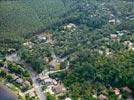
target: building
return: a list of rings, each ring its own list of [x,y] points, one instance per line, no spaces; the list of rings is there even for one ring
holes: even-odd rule
[[[76,25],[72,23],[67,24],[69,25],[64,26],[64,29],[70,29],[68,30],[72,29],[75,29],[76,27]]]
[[[133,50],[134,46],[134,42],[133,44],[131,41],[124,41],[123,44],[128,47],[129,50]]]
[[[14,80],[15,80],[19,78],[19,77],[14,74],[12,74],[13,81]]]
[[[9,53],[13,53],[17,50],[13,48],[9,48],[8,51]]]
[[[51,85],[52,83],[52,79],[50,78],[48,78],[44,80],[44,84],[47,85]]]
[[[116,20],[114,19],[110,19],[109,22],[111,24],[116,24]]]
[[[68,97],[69,98],[65,98],[65,100],[72,100],[72,99]]]
[[[118,39],[118,35],[116,34],[110,34],[110,38],[113,40]]]
[[[116,88],[112,91],[116,94],[114,95],[120,95],[120,90],[117,88]]]
[[[36,96],[35,91],[30,91],[30,92],[25,95],[28,95],[30,97],[35,97]]]
[[[54,78],[52,81],[53,85],[58,85],[58,83]]]
[[[41,35],[37,35],[38,40],[41,42],[42,41],[46,41],[47,40],[46,36],[43,35],[45,34],[39,34]]]
[[[127,87],[123,87],[122,90],[128,92],[126,93],[131,93],[133,91],[131,89],[126,86]]]
[[[33,45],[33,43],[29,41],[30,42],[23,43],[23,47],[24,46],[28,47],[28,49],[32,49]]]
[[[49,63],[49,61],[48,57],[44,57],[44,63],[47,64]]]
[[[20,84],[24,83],[23,82],[23,79],[19,78],[15,80],[17,81],[16,82]]]
[[[38,80],[44,80],[49,78],[49,76],[47,75],[41,75],[41,74],[38,76]]]
[[[57,85],[52,87],[52,91],[56,94],[59,94],[67,92],[66,91],[65,87],[63,85],[59,84]]]
[[[101,94],[101,96],[100,94],[97,100],[108,100],[108,99],[105,95]]]
[[[30,86],[32,84],[28,81],[25,81],[25,84]]]

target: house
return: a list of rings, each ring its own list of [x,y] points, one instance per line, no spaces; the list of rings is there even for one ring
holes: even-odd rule
[[[54,78],[52,81],[53,85],[57,85],[58,83]]]
[[[130,93],[132,92],[132,90],[126,86],[127,87],[123,87],[122,90],[127,92]]]
[[[34,91],[30,91],[28,94],[29,97],[35,97],[36,95]]]
[[[119,35],[117,36],[121,36],[120,37],[124,35],[124,33],[120,31],[116,31],[116,33]]]
[[[70,29],[68,30],[72,29],[75,29],[76,27],[76,25],[72,23],[67,24],[69,25],[64,26],[64,29]]]
[[[28,47],[28,49],[32,49],[33,45],[33,44],[30,40],[29,42],[23,43],[23,47],[24,46]]]
[[[19,78],[17,75],[13,74],[11,75],[13,79],[14,80],[15,80]]]
[[[54,44],[53,37],[52,33],[48,33],[47,37],[47,41],[44,43],[49,43],[53,45]]]
[[[17,81],[16,82],[20,84],[24,83],[23,82],[23,79],[19,78],[15,80]]]
[[[3,66],[4,68],[8,68],[8,63],[5,61]]]
[[[103,53],[103,51],[102,50],[98,50],[98,52],[101,56]]]
[[[117,88],[116,88],[112,91],[116,94],[114,95],[120,95],[120,90]]]
[[[4,71],[2,72],[7,73],[9,72],[4,68],[2,67],[0,71]]]
[[[25,81],[25,84],[30,86],[32,84],[28,81]]]
[[[44,63],[47,64],[49,63],[49,61],[48,57],[44,57]]]
[[[72,99],[68,97],[69,98],[65,98],[65,100],[72,100]]]
[[[123,44],[128,47],[129,51],[131,49],[133,49],[134,44],[130,41],[124,41]]]
[[[55,94],[59,94],[67,92],[66,91],[66,90],[64,86],[60,84],[59,84],[55,86],[52,86],[52,90]]]
[[[109,23],[114,25],[115,23],[116,25],[116,20],[115,19],[111,19],[110,18]]]
[[[130,31],[126,30],[122,30],[121,32],[125,34],[130,34]]]
[[[105,53],[107,55],[111,55],[112,53],[109,48],[106,48]]]
[[[106,37],[103,39],[103,40],[107,42],[109,42],[110,39]]]
[[[105,95],[101,94],[101,96],[100,94],[97,100],[108,100],[108,99]]]
[[[39,34],[41,35],[37,35],[37,37],[39,40],[40,41],[46,41],[47,40],[46,36],[43,35],[45,34]]]
[[[9,48],[8,51],[9,53],[13,53],[17,50],[13,48]]]
[[[47,75],[43,75],[39,74],[38,79],[39,80],[44,80],[49,78],[49,76]]]
[[[91,96],[94,98],[97,99],[97,94],[95,94]]]
[[[10,71],[8,68],[8,66],[7,62],[4,62],[4,64],[2,68],[1,69],[6,72],[6,73]]]
[[[113,40],[118,39],[118,35],[116,34],[110,34],[110,38]]]
[[[48,78],[44,80],[44,84],[47,85],[51,85],[52,83],[52,79],[50,78]]]

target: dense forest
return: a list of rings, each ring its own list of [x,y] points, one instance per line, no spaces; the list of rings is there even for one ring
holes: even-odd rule
[[[59,97],[61,100],[66,97],[70,97],[73,100],[96,100],[96,96],[104,95],[110,100],[118,100],[116,99],[125,100],[134,97],[134,31],[134,0],[31,0],[27,1],[23,0],[21,1],[0,1],[0,52],[2,53],[9,48],[19,48],[18,53],[21,58],[26,62],[32,65],[32,67],[37,73],[41,73],[45,69],[50,69],[49,62],[53,61],[53,53],[60,59],[66,58],[66,60],[60,64],[60,69],[66,68],[65,72],[54,73],[49,75],[53,78],[57,78],[61,80],[64,84],[68,91],[65,95]],[[118,89],[121,95],[116,95],[114,91]],[[129,92],[123,89],[127,87],[130,91]],[[67,69],[66,67],[68,61],[70,64]]]
[[[3,52],[7,51],[8,47],[13,48],[11,47],[16,48],[20,47],[20,42],[22,42],[24,38],[28,38],[28,37],[33,35],[33,33],[36,33],[42,31],[51,27],[54,25],[63,23],[64,20],[65,22],[66,15],[72,12],[76,7],[73,3],[77,4],[77,0],[68,0],[70,1],[62,0],[28,0],[11,1],[3,0],[1,1],[0,2],[0,43],[1,41],[0,46],[2,52]],[[12,43],[16,44],[17,45],[12,45]]]
[[[134,60],[134,52],[130,51],[122,52],[117,52],[110,56],[103,55],[99,55],[94,52],[93,52],[86,50],[82,50],[84,51],[80,51],[75,60],[71,62],[70,69],[71,70],[65,71],[67,72],[54,74],[53,73],[52,77],[60,77],[63,81],[64,83],[69,89],[67,96],[69,96],[73,98],[75,100],[78,98],[80,98],[83,100],[94,100],[93,95],[98,95],[103,94],[107,96],[108,96],[109,100],[115,100],[119,97],[118,96],[117,94],[116,96],[112,90],[115,88],[117,88],[121,89],[122,97],[123,100],[127,99],[129,95],[130,94],[125,91],[123,91],[123,87],[127,86],[132,89],[134,89],[133,85],[134,83],[134,78],[132,77],[134,74],[133,64]]]

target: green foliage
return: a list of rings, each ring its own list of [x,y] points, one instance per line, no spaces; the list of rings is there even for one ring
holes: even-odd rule
[[[1,78],[6,77],[6,72],[0,69],[0,77],[3,77]]]
[[[56,100],[56,97],[50,94],[51,93],[46,93],[47,100]]]
[[[28,72],[26,70],[24,73],[23,71],[23,76],[26,77],[28,77],[29,79],[30,76]]]
[[[13,79],[11,75],[9,73],[6,77],[9,82],[11,82]]]
[[[127,86],[132,89],[134,88],[133,86],[134,78],[133,79],[134,72],[133,68],[134,64],[133,65],[134,59],[134,52],[132,51],[118,52],[110,56],[102,55],[104,56],[96,55],[92,52],[93,53],[84,51],[85,52],[80,52],[79,55],[83,54],[82,55],[86,52],[87,55],[79,57],[79,58],[71,63],[71,66],[73,66],[71,69],[64,73],[60,73],[56,75],[50,75],[53,77],[60,77],[63,81],[66,87],[70,88],[69,89],[68,95],[71,95],[71,97],[76,98],[80,97],[80,98],[84,99],[86,98],[90,98],[95,94],[100,94],[102,93],[107,95],[111,97],[108,98],[116,98],[116,96],[109,91],[111,89],[108,87],[114,87],[121,88],[125,86]],[[124,97],[126,96],[124,93]],[[131,81],[130,79],[131,76]],[[104,91],[106,92],[103,92]]]
[[[26,0],[20,1],[9,1],[4,0],[0,1],[0,7],[1,7],[0,11],[1,17],[0,15],[1,29],[1,33],[5,32],[9,32],[13,34],[10,35],[12,35],[16,33],[23,33],[25,36],[25,33],[33,32],[37,31],[43,27],[45,28],[46,27],[59,21],[62,21],[63,18],[58,19],[60,18],[59,17],[65,13],[65,8],[67,12],[68,11],[72,8],[69,7],[76,1],[71,0],[63,4],[64,3],[60,0],[52,0],[54,1],[46,0],[34,0],[24,1]],[[66,9],[65,7],[66,5]]]
[[[73,4],[77,1],[71,0],[63,3],[62,0],[40,0],[32,0],[26,1],[28,0],[18,1],[11,1],[4,0],[0,1],[0,51],[4,53],[6,53],[7,50],[8,52],[8,48],[14,48],[18,49],[20,46],[20,42],[24,41],[23,40],[23,38],[27,38],[33,35],[32,33],[38,32],[41,31],[58,23],[62,23],[65,19],[65,16],[62,16],[66,13],[69,13],[70,10],[74,9]]]
[[[0,49],[3,55],[8,48],[20,48],[24,38],[28,38],[32,36],[31,32],[32,33],[39,33],[47,29],[52,35],[53,44],[46,43],[40,42],[34,37],[29,39],[35,44],[31,50],[25,47],[21,48],[20,53],[21,58],[32,65],[33,69],[39,73],[47,66],[44,62],[44,57],[47,57],[51,62],[51,51],[53,50],[58,57],[67,57],[67,59],[70,63],[69,69],[64,72],[60,72],[49,76],[54,77],[59,77],[67,88],[68,92],[66,96],[70,97],[74,100],[81,98],[81,100],[91,100],[95,99],[92,97],[95,93],[98,97],[98,95],[103,94],[107,96],[111,100],[116,100],[117,98],[111,89],[111,87],[115,87],[120,88],[127,86],[132,89],[134,88],[134,68],[133,70],[134,62],[134,51],[128,51],[126,46],[123,45],[124,41],[129,41],[134,42],[133,27],[134,27],[133,20],[133,15],[134,11],[133,4],[134,2],[130,0],[66,0],[46,0],[12,1],[8,1],[0,1],[0,23],[0,43]],[[10,68],[12,72],[24,74],[22,75],[26,77],[30,76],[26,72],[21,73],[22,70],[13,65],[12,64]],[[59,25],[67,25],[70,23],[76,24],[76,29],[65,29],[64,26],[59,27]],[[48,100],[55,100],[55,97],[54,97],[48,93],[46,93]],[[111,39],[110,34],[116,34],[118,37],[118,39]],[[129,94],[122,92],[123,98],[127,98]],[[67,63],[63,62],[60,67],[65,68]],[[121,32],[124,30],[127,32],[123,32],[122,37],[117,31]],[[115,23],[111,24],[109,20],[115,20]],[[0,74],[4,76],[3,72]],[[51,31],[49,31],[50,27]]]
[[[22,75],[23,71],[24,71],[21,67],[11,63],[9,65],[9,69],[10,71],[15,73],[18,74]]]

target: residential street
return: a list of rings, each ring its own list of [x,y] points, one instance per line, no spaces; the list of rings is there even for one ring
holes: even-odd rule
[[[19,59],[20,59],[15,52],[14,54],[7,56],[6,59],[10,61],[14,61],[14,62],[23,64],[25,68],[30,74],[31,79],[33,84],[33,86],[39,99],[40,100],[46,100],[46,97],[41,88],[40,85],[36,79],[38,78],[36,77],[37,75],[32,69],[32,68],[28,66],[30,65],[23,63],[25,62],[20,62]]]
[[[31,79],[33,83],[33,86],[36,92],[38,97],[39,97],[39,100],[46,100],[46,97],[40,86],[40,85],[36,79],[37,79],[36,75],[37,76],[35,72],[33,71],[31,67],[28,67],[30,66],[24,63],[23,64],[28,71],[29,71]]]

